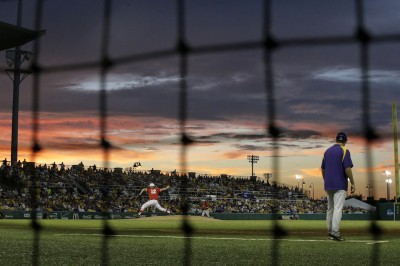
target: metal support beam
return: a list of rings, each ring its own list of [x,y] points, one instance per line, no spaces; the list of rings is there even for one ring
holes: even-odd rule
[[[394,157],[395,177],[395,200],[396,204],[400,195],[400,189],[399,174],[399,170],[398,151],[398,141],[397,122],[397,110],[396,103],[392,103],[392,112],[393,128],[394,148]]]

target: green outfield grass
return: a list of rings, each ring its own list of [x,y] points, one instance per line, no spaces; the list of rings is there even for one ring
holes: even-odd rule
[[[326,239],[325,221],[307,221],[303,220],[291,221],[224,221],[198,217],[190,217],[189,222],[194,230],[189,239],[182,233],[182,218],[178,216],[153,217],[130,220],[112,220],[107,222],[116,233],[108,241],[110,265],[183,265],[186,244],[191,244],[191,265],[271,265],[273,251],[279,258],[279,265],[370,265],[374,255],[379,254],[378,262],[382,265],[400,265],[400,222],[390,221],[376,222],[383,232],[377,240],[370,233],[371,223],[367,221],[342,221],[342,233],[347,241],[337,242]],[[40,220],[42,228],[40,238],[40,257],[39,261],[41,265],[101,265],[101,257],[104,238],[101,233],[105,221],[95,220]],[[0,220],[0,265],[32,265],[32,250],[34,237],[30,220]],[[272,231],[277,224],[288,233],[279,240],[274,239]]]

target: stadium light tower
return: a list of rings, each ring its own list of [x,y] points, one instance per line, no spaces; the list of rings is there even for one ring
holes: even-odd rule
[[[312,182],[309,187],[311,189],[312,187],[312,198],[314,201],[314,185]]]
[[[9,69],[4,70],[13,82],[13,95],[12,118],[12,129],[11,152],[11,165],[17,164],[18,150],[18,138],[19,100],[19,87],[22,80],[28,76],[30,72],[21,70],[21,66],[23,62],[28,61],[32,59],[33,53],[28,51],[21,50],[19,45],[13,50],[6,50],[6,61]],[[22,16],[22,0],[18,0],[17,28],[21,28]],[[14,73],[12,77],[10,73]]]
[[[31,72],[26,71],[22,72],[20,68],[23,62],[31,60],[33,56],[32,52],[21,50],[19,46],[14,50],[6,50],[6,58],[7,64],[9,68],[5,70],[7,74],[13,82],[13,95],[12,118],[12,129],[11,152],[11,165],[16,164],[18,155],[18,131],[19,109],[19,87],[21,83]],[[13,75],[9,74],[13,72]]]
[[[373,188],[372,185],[368,184],[367,184],[366,188],[368,191],[368,197],[371,197],[371,192]]]
[[[299,190],[300,179],[301,181],[302,177],[302,176],[298,174],[296,174],[295,177],[297,179],[298,183],[297,187],[298,187]]]
[[[390,201],[390,184],[392,183],[392,179],[389,178],[389,177],[391,174],[391,172],[387,170],[383,171],[383,172],[386,177],[386,180],[385,180],[387,184],[387,200]]]
[[[247,158],[249,162],[250,163],[251,163],[252,168],[251,172],[251,176],[254,176],[254,164],[257,163],[258,159],[259,161],[259,156],[255,155],[248,155]]]

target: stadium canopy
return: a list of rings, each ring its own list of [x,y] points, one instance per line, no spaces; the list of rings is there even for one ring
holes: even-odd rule
[[[376,207],[375,207],[371,205],[354,198],[350,198],[350,199],[345,200],[345,202],[344,206],[357,207],[365,210],[372,211],[376,211]]]
[[[36,31],[20,27],[0,21],[0,51],[23,45],[31,41],[36,39],[45,34],[45,31]]]

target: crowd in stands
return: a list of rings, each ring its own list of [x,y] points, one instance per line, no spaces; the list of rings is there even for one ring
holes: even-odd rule
[[[195,173],[181,174],[174,172],[163,173],[155,170],[143,171],[138,171],[134,168],[124,169],[119,168],[111,169],[100,169],[94,165],[86,168],[82,163],[67,168],[64,164],[34,165],[24,161],[11,166],[5,158],[0,168],[0,210],[30,210],[34,208],[45,211],[76,211],[99,212],[105,211],[126,212],[136,212],[146,199],[137,197],[140,191],[151,182],[162,188],[168,185],[172,188],[161,194],[162,205],[177,214],[181,213],[181,207],[182,199],[189,203],[189,213],[201,213],[200,201],[205,199],[210,202],[211,213],[322,213],[326,212],[326,200],[311,200],[297,188],[261,181],[224,175],[219,176],[197,175]],[[343,212],[364,212],[362,209],[347,207]]]

